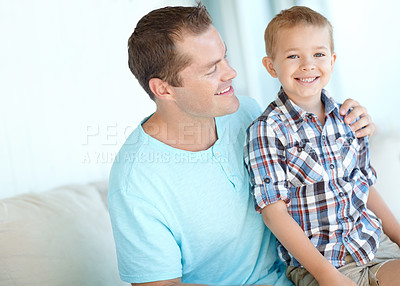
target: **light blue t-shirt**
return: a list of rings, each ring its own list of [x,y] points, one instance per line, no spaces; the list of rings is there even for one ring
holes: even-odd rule
[[[219,285],[259,284],[292,285],[285,277],[285,267],[278,258],[276,250],[276,239],[265,226],[260,215],[254,209],[254,203],[249,190],[249,178],[243,162],[243,147],[246,129],[251,122],[261,114],[260,108],[255,101],[247,97],[239,97],[240,109],[233,114],[216,118],[218,139],[214,145],[207,150],[196,152],[185,151],[171,147],[147,135],[140,126],[134,130],[120,150],[111,170],[109,188],[109,209],[116,245],[120,278],[126,282],[137,283],[172,279],[181,277],[182,283],[197,283]]]

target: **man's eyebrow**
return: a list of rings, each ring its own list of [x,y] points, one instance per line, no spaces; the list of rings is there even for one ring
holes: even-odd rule
[[[205,66],[205,69],[208,69],[219,63],[222,59],[219,59],[210,63]],[[225,41],[224,43],[225,49],[224,58],[226,57],[227,53],[227,47]]]

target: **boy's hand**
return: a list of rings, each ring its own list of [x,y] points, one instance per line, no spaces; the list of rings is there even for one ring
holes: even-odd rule
[[[347,99],[342,105],[340,109],[340,114],[345,116],[345,122],[350,125],[350,126],[355,133],[357,137],[371,136],[375,130],[375,126],[367,112],[367,110],[363,107],[356,101],[352,99]],[[352,124],[349,124],[358,118],[360,118]],[[351,112],[348,111],[353,108]]]

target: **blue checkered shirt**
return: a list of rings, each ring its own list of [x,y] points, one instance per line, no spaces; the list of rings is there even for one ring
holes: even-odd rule
[[[357,138],[339,113],[340,106],[330,98],[325,90],[322,91],[321,99],[325,106],[325,123],[323,127],[315,114],[308,113],[293,103],[281,89],[276,100],[269,105],[262,115],[251,124],[247,132],[244,156],[249,173],[257,211],[280,200],[285,201],[289,213],[300,226],[314,245],[336,268],[345,265],[344,259],[347,253],[351,254],[357,264],[362,265],[372,260],[379,245],[381,233],[381,222],[372,211],[368,210],[366,204],[370,187],[376,180],[376,174],[369,161],[369,145],[367,137]],[[278,242],[278,252],[287,265],[300,266],[299,262]]]

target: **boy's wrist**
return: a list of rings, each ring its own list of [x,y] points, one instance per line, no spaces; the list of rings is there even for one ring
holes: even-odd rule
[[[324,282],[335,280],[339,275],[341,275],[339,271],[327,260],[323,263],[318,266],[318,268],[312,270],[313,274],[309,271],[320,284]]]

